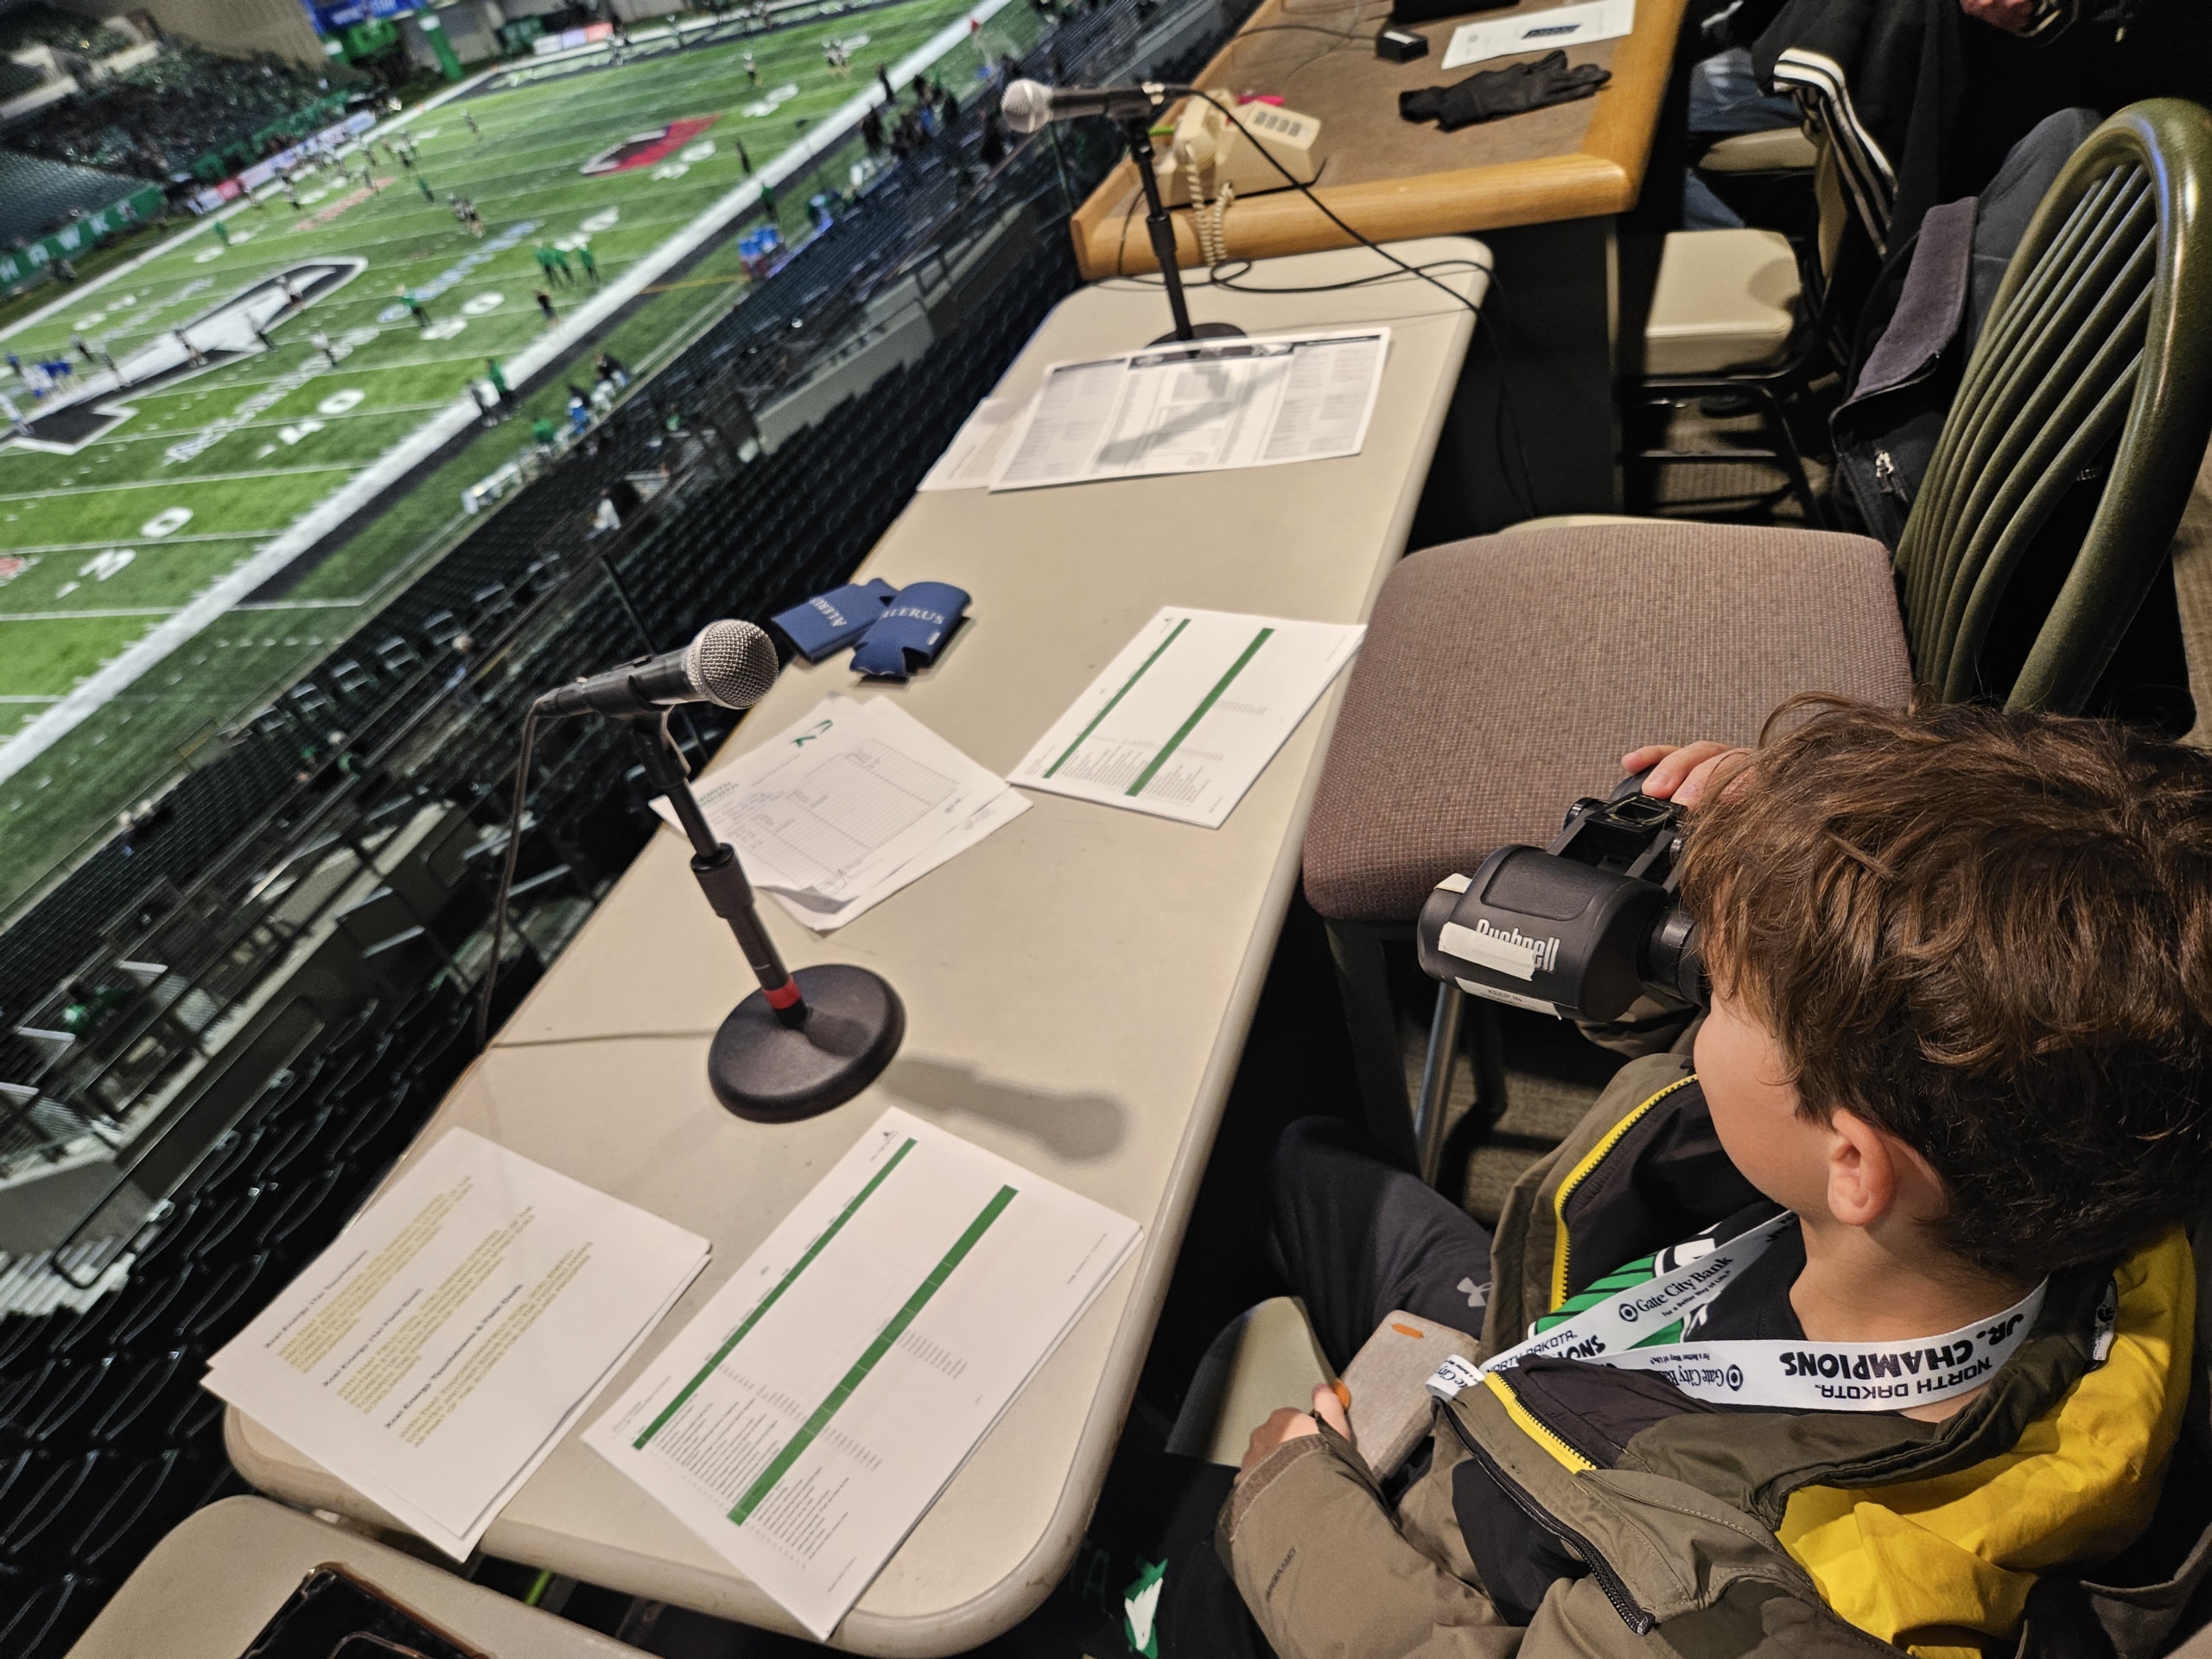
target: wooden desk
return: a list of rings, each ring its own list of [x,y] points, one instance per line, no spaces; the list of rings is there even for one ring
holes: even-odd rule
[[[1569,49],[1569,63],[1607,67],[1613,79],[1591,98],[1445,133],[1399,117],[1398,93],[1541,57],[1536,52],[1445,72],[1438,67],[1461,16],[1415,27],[1433,45],[1428,57],[1402,66],[1376,58],[1370,43],[1388,18],[1377,0],[1263,1],[1246,27],[1212,60],[1194,84],[1217,92],[1280,93],[1287,106],[1322,121],[1316,194],[1346,224],[1377,241],[1572,220],[1623,213],[1636,203],[1663,100],[1685,0],[1637,0],[1636,29],[1627,37]],[[1071,224],[1079,265],[1087,278],[1154,270],[1134,164],[1124,161],[1078,209]],[[1237,198],[1224,217],[1225,244],[1232,257],[1256,257],[1348,245],[1352,241],[1294,188]],[[1187,208],[1173,210],[1181,264],[1203,264]],[[1488,19],[1546,9],[1556,0],[1522,0],[1516,5],[1471,15]],[[1267,33],[1287,22],[1355,32],[1346,41],[1305,29]]]
[[[1536,0],[1417,26],[1433,45],[1429,56],[1404,66],[1376,59],[1370,43],[1388,19],[1384,0],[1264,0],[1247,25],[1205,69],[1195,84],[1224,92],[1273,93],[1322,123],[1315,193],[1349,226],[1376,241],[1480,232],[1497,261],[1496,304],[1484,315],[1485,346],[1470,359],[1440,446],[1418,539],[1422,545],[1548,514],[1621,510],[1615,344],[1622,311],[1613,219],[1637,205],[1668,92],[1686,0],[1638,0],[1630,35],[1569,49],[1569,62],[1604,65],[1613,78],[1592,98],[1444,133],[1399,117],[1397,94],[1541,56],[1533,52],[1446,72],[1438,66],[1459,23],[1545,10],[1559,0]],[[1081,207],[1071,222],[1078,262],[1087,277],[1154,270],[1134,166],[1123,162]],[[1353,241],[1298,191],[1287,188],[1235,200],[1224,218],[1224,244],[1232,259],[1342,247]],[[1174,210],[1179,265],[1189,270],[1203,264],[1187,209]],[[1329,29],[1351,29],[1353,38],[1332,41]]]
[[[888,1105],[894,1103],[1142,1223],[1144,1243],[1010,1406],[836,1630],[832,1646],[874,1655],[934,1656],[969,1650],[1026,1617],[1065,1571],[1088,1522],[1128,1411],[1300,868],[1304,829],[1338,693],[1311,711],[1218,830],[1044,794],[1015,822],[829,937],[810,935],[772,901],[761,914],[791,965],[849,961],[882,971],[906,1003],[906,1044],[882,1078],[856,1100],[814,1119],[777,1128],[739,1121],[714,1103],[704,1072],[709,1039],[749,979],[728,928],[702,902],[678,836],[658,835],[425,1127],[416,1150],[460,1125],[711,1238],[713,1260],[646,1346],[671,1338]],[[971,620],[933,668],[900,687],[861,688],[840,652],[816,666],[793,662],[729,744],[732,755],[771,738],[832,691],[889,697],[982,764],[1003,773],[1164,603],[1347,623],[1362,620],[1400,554],[1475,320],[1466,304],[1409,276],[1370,283],[1375,256],[1354,250],[1305,255],[1260,267],[1255,293],[1193,283],[1192,312],[1261,333],[1383,321],[1393,332],[1381,390],[1362,454],[1331,461],[1005,493],[918,493],[855,577],[951,582],[972,594]],[[570,1435],[492,1523],[487,1552],[721,1617],[795,1630],[787,1614],[649,1496]],[[997,389],[1028,397],[1049,364],[1141,346],[1167,321],[1158,286],[1122,280],[1081,289],[1052,312]],[[300,1503],[384,1522],[375,1505],[233,1408],[226,1425],[232,1459],[255,1484]],[[1486,250],[1469,239],[1428,239],[1395,250],[1478,303]],[[646,1363],[642,1354],[609,1389],[610,1400]]]

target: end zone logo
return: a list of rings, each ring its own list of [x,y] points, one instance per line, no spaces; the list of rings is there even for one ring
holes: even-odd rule
[[[656,164],[715,124],[721,118],[719,114],[677,121],[654,130],[635,135],[590,158],[579,169],[586,176],[598,176]]]

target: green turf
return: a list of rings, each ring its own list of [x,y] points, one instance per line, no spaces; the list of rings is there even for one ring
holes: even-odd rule
[[[426,205],[406,169],[378,156],[377,194],[328,175],[303,187],[297,212],[280,197],[229,218],[230,247],[204,232],[0,342],[27,359],[65,354],[73,331],[118,355],[293,259],[339,253],[367,260],[363,275],[272,333],[276,349],[130,401],[135,416],[74,456],[0,448],[0,552],[36,561],[0,588],[0,741],[108,659],[446,406],[493,356],[509,356],[541,334],[535,244],[587,235],[603,276],[618,276],[744,179],[737,144],[761,164],[963,11],[969,0],[906,0],[735,42],[474,96],[416,118],[420,170],[442,200]],[[199,753],[210,732],[235,722],[329,652],[465,530],[459,495],[527,442],[530,418],[558,411],[575,370],[556,370],[524,397],[520,419],[479,434],[372,524],[297,574],[280,601],[225,616],[0,787],[0,906],[34,888],[48,869]],[[634,308],[600,346],[645,370],[743,293],[734,228],[716,245]],[[429,283],[479,244],[442,203],[448,190],[475,200],[493,238],[526,219],[541,227],[428,302],[434,321],[467,324],[454,338],[430,339],[391,309],[396,286]],[[666,121],[718,114],[674,178],[648,168],[591,179],[577,168],[599,149]],[[986,28],[987,49],[1021,48],[1037,27],[1030,7],[1013,5]],[[972,104],[976,56],[965,44],[943,60],[939,77]],[[821,41],[864,34],[848,78],[828,73]],[[315,330],[364,340],[333,369],[308,343]],[[804,232],[805,192],[785,187],[778,213],[788,237]],[[837,181],[861,149],[855,140],[817,176]],[[241,410],[287,375],[302,383],[264,406]],[[787,82],[799,90],[766,114],[745,111]],[[192,517],[161,537],[146,534],[178,508]],[[556,304],[588,296],[581,271]],[[749,48],[760,73],[756,88],[742,69]]]

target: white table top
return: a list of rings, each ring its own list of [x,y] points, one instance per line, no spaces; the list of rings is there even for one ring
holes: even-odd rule
[[[889,1103],[898,1103],[1142,1222],[1146,1241],[980,1446],[836,1631],[835,1645],[887,1656],[959,1652],[1019,1622],[1062,1576],[1088,1520],[1134,1390],[1300,866],[1302,836],[1338,692],[1331,690],[1217,831],[1045,794],[1018,820],[834,935],[817,938],[765,899],[760,910],[791,965],[850,961],[883,973],[906,1002],[905,1046],[880,1080],[856,1100],[803,1124],[755,1126],[720,1109],[704,1077],[708,1040],[752,982],[734,942],[697,893],[679,836],[658,836],[442,1107],[423,1137],[461,1124],[712,1238],[713,1262],[663,1328],[671,1335]],[[1357,248],[1259,263],[1240,281],[1281,289],[1385,276],[1336,292],[1260,295],[1191,283],[1194,319],[1234,321],[1253,334],[1386,321],[1394,331],[1380,397],[1361,455],[1325,462],[992,494],[978,491],[918,494],[863,565],[857,579],[950,581],[971,594],[970,620],[933,668],[887,695],[984,766],[1004,773],[1163,603],[1346,623],[1363,619],[1403,543],[1472,331],[1470,310]],[[788,1617],[652,1500],[571,1436],[516,1497],[485,1538],[487,1551],[720,1616],[795,1631]],[[1078,291],[1049,316],[997,390],[1026,397],[1050,363],[1141,346],[1167,323],[1157,282],[1115,281]],[[383,1517],[362,1497],[234,1410],[228,1444],[239,1470],[269,1492],[353,1516]],[[732,740],[731,753],[765,740],[855,680],[842,653],[816,668],[796,662]],[[1408,264],[1489,258],[1465,238],[1397,244]],[[1478,301],[1483,276],[1462,262],[1438,276]]]
[[[639,1650],[531,1607],[392,1548],[261,1498],[237,1496],[194,1512],[156,1546],[68,1653],[74,1659],[237,1659],[308,1573],[325,1563],[342,1566],[431,1625],[497,1659],[643,1659]]]

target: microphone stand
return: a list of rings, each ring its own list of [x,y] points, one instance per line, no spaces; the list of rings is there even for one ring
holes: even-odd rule
[[[652,787],[665,794],[693,848],[690,867],[711,908],[727,921],[760,984],[722,1022],[709,1049],[709,1079],[721,1104],[735,1115],[757,1122],[787,1122],[814,1116],[854,1097],[879,1076],[904,1039],[905,1013],[898,994],[880,976],[859,967],[837,963],[788,970],[755,911],[753,890],[734,849],[714,834],[691,791],[686,767],[667,732],[668,710],[659,709],[620,717]]]
[[[1242,337],[1247,331],[1233,324],[1217,322],[1192,324],[1179,276],[1178,251],[1172,219],[1159,190],[1150,134],[1154,114],[1147,112],[1128,117],[1122,122],[1147,205],[1147,230],[1163,280],[1174,326],[1173,332],[1148,343],[1154,346],[1204,338]]]

